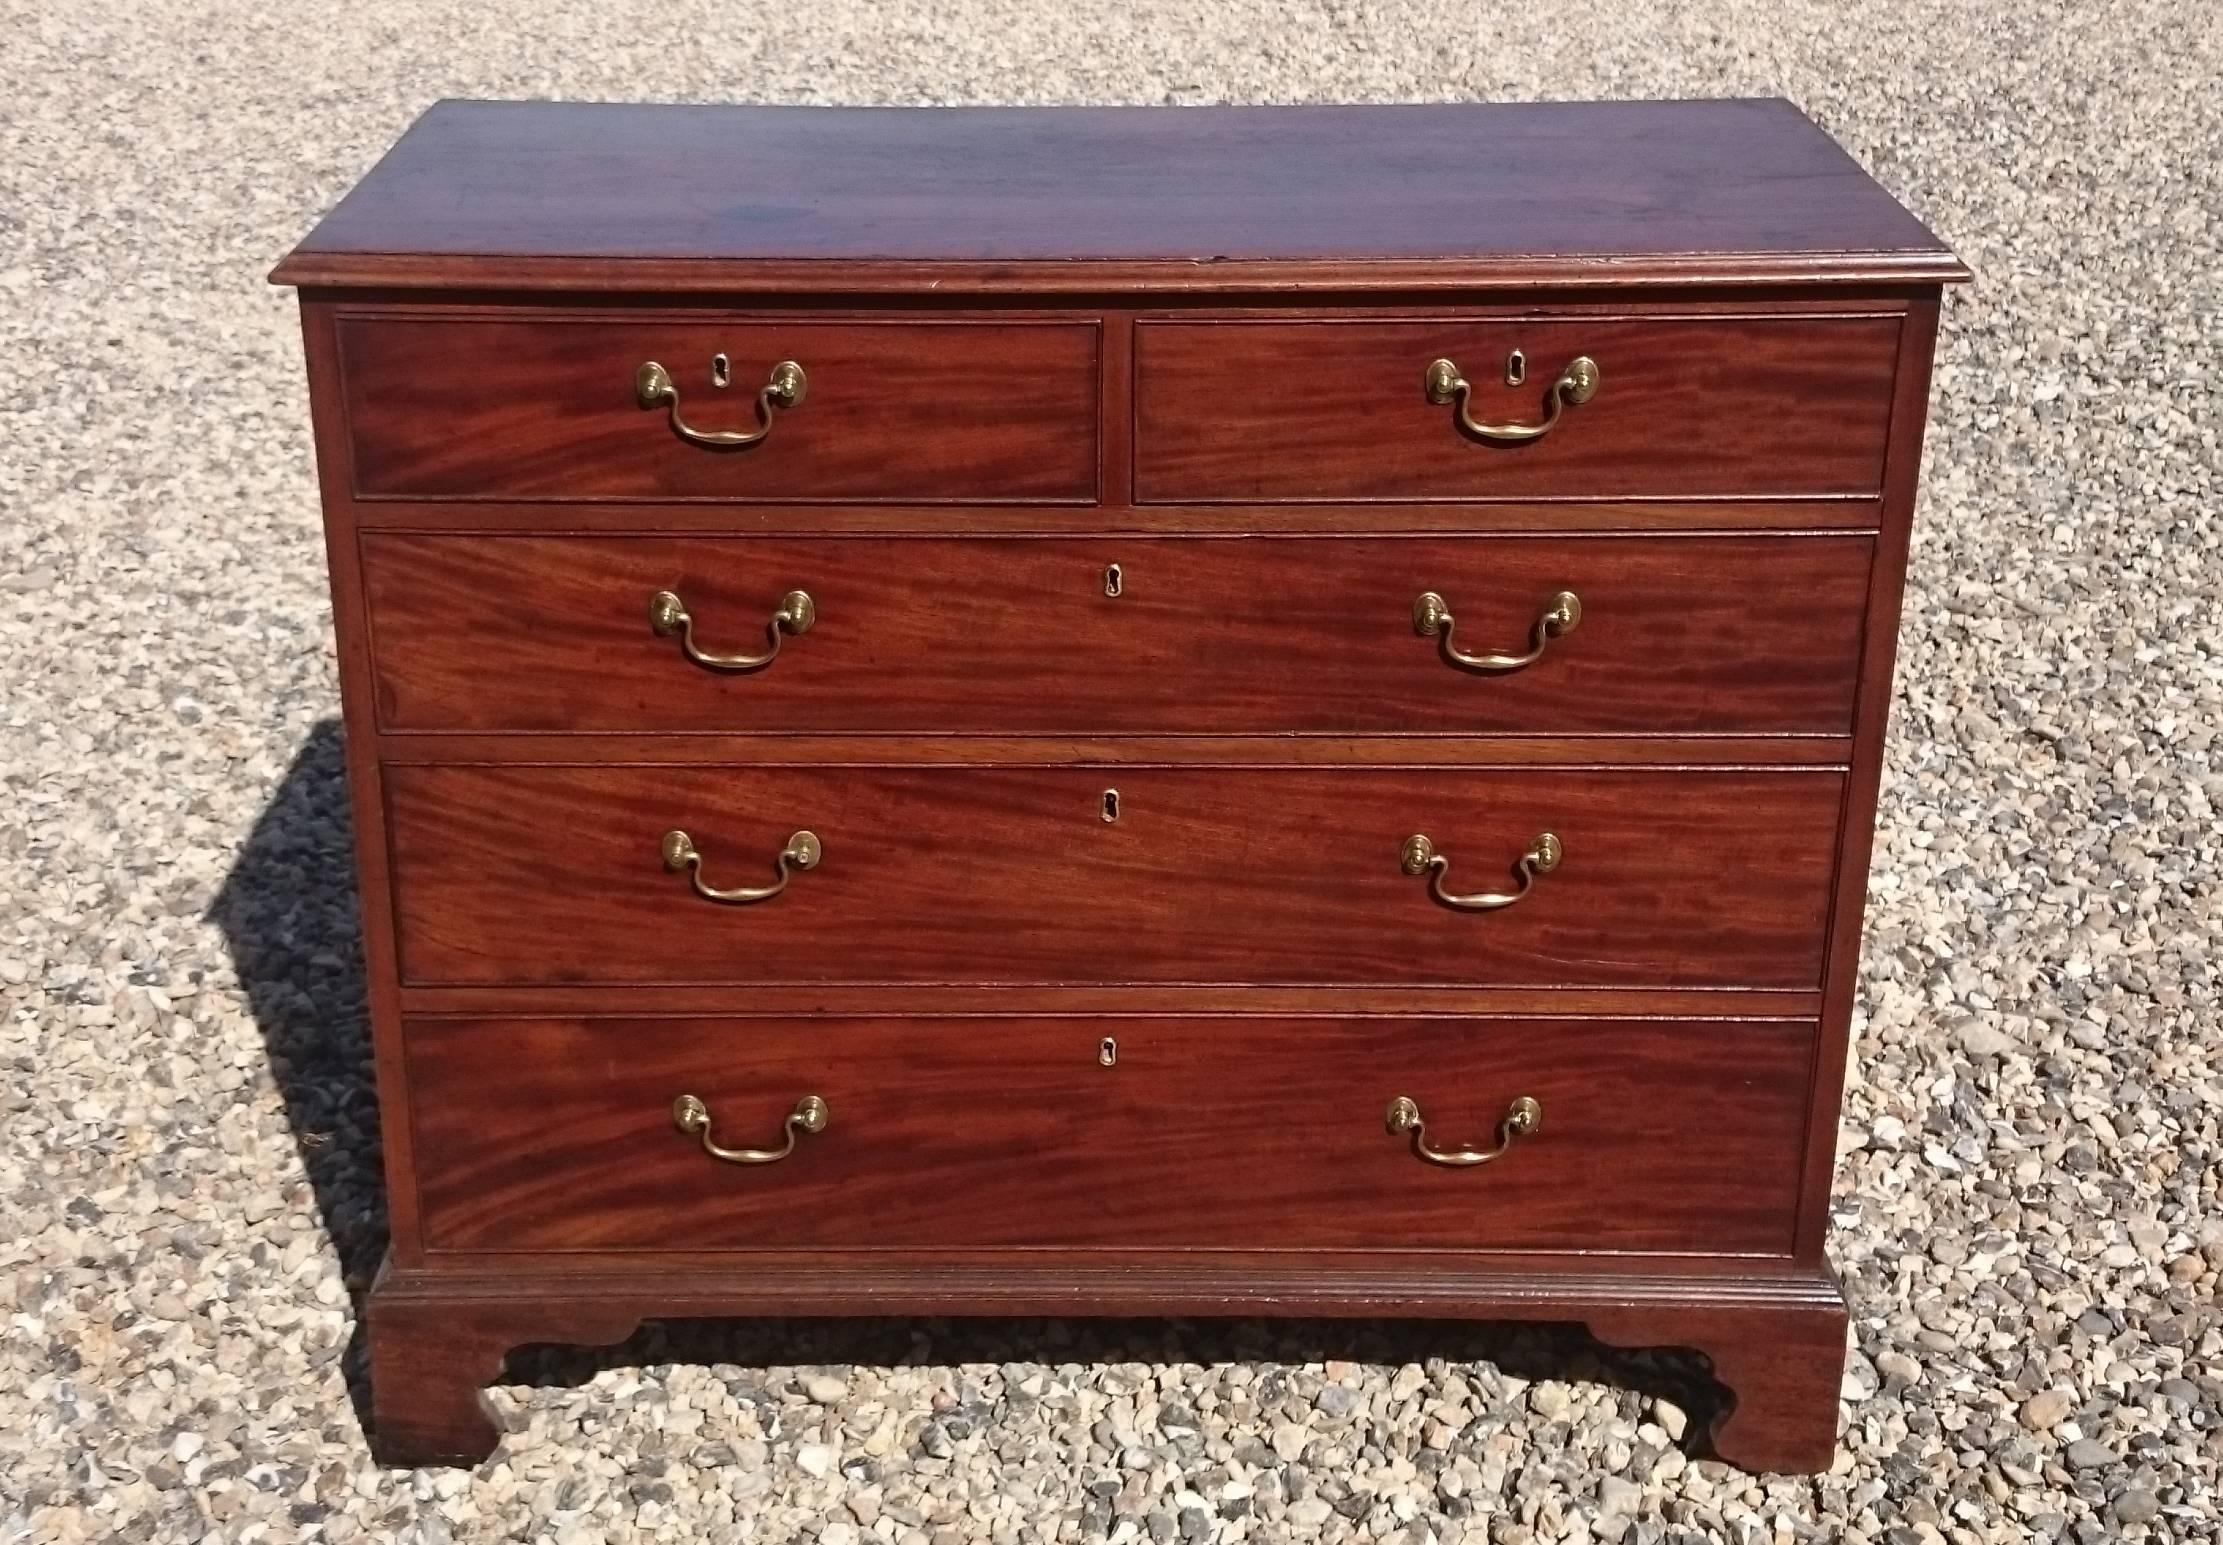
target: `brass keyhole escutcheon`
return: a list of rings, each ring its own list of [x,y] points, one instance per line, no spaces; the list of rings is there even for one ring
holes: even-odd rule
[[[1103,593],[1109,598],[1118,598],[1123,592],[1123,572],[1120,564],[1113,563],[1106,566],[1103,576]]]
[[[1098,1060],[1101,1066],[1111,1067],[1116,1065],[1118,1058],[1118,1046],[1115,1038],[1107,1036],[1100,1041],[1098,1051]]]
[[[1104,789],[1101,799],[1101,819],[1107,824],[1116,824],[1120,818],[1120,796],[1118,790],[1114,788]]]

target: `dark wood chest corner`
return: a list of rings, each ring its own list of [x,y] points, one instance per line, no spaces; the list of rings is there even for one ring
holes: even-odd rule
[[[1931,235],[1785,102],[1270,109],[850,110],[441,103],[276,270],[300,291],[330,559],[393,1238],[369,1307],[378,1451],[395,1462],[474,1462],[497,1442],[479,1391],[520,1343],[621,1341],[644,1318],[713,1315],[1265,1315],[1572,1320],[1610,1344],[1695,1347],[1722,1388],[1713,1448],[1755,1469],[1826,1469],[1833,1455],[1847,1310],[1824,1260],[1829,1192],[1896,628],[1941,288],[1967,275]]]

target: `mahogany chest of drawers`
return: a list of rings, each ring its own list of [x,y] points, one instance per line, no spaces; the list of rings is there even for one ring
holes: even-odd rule
[[[390,1196],[391,1256],[368,1302],[378,1446],[396,1461],[475,1460],[496,1441],[478,1393],[516,1343],[622,1340],[644,1316],[892,1313],[1393,1315],[1574,1320],[1606,1341],[1695,1347],[1727,1391],[1716,1450],[1755,1468],[1829,1464],[1847,1317],[1823,1244],[1892,657],[1941,286],[1965,275],[1940,244],[1788,103],[1768,102],[1201,110],[839,110],[443,103],[276,270],[300,292],[329,547]]]

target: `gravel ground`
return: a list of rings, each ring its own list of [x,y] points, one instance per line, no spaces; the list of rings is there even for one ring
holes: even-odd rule
[[[857,0],[556,10],[547,3],[50,6],[0,3],[0,1214],[0,1540],[1025,1540],[1058,1538],[1730,1541],[2213,1538],[2223,1447],[2215,765],[2222,694],[2216,382],[2223,377],[2223,22],[2212,0],[2124,0],[2079,8],[1891,3],[1218,4],[1201,11],[945,0],[904,17]],[[373,1111],[361,1086],[361,990],[339,810],[330,635],[293,303],[261,275],[422,106],[443,95],[871,101],[1217,101],[1772,94],[1798,99],[1961,251],[1981,280],[1949,300],[1887,781],[1835,1246],[1857,1316],[1841,1458],[1828,1477],[1756,1480],[1678,1451],[1688,1395],[1672,1362],[1615,1357],[1619,1385],[1564,1381],[1582,1344],[1559,1333],[1157,1324],[675,1327],[616,1355],[540,1355],[499,1396],[515,1431],[480,1471],[389,1475],[367,1463],[354,1399],[353,1302],[381,1244]]]

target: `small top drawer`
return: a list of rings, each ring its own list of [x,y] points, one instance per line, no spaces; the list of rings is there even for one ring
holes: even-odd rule
[[[1093,502],[1097,495],[1098,330],[1094,322],[709,321],[348,317],[338,324],[343,382],[357,496],[444,499],[676,500],[814,502]]]
[[[1880,487],[1900,324],[1893,316],[1660,317],[1641,318],[1151,321],[1136,326],[1135,492],[1138,502],[1402,501],[1561,497],[1874,495]]]

